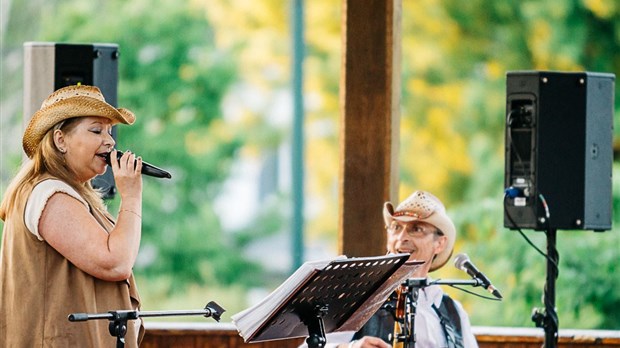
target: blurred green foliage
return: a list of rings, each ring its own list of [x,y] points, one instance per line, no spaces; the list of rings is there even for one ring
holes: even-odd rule
[[[119,105],[135,110],[139,120],[133,127],[119,127],[119,149],[129,148],[172,172],[173,181],[145,179],[143,244],[136,272],[147,309],[195,307],[195,300],[215,299],[232,313],[246,307],[249,288],[262,287],[271,290],[288,275],[267,270],[243,253],[252,242],[287,229],[288,192],[284,189],[275,200],[268,201],[251,225],[237,231],[225,231],[213,205],[235,160],[261,158],[261,154],[273,152],[287,139],[288,129],[273,114],[290,85],[291,48],[289,3],[276,0],[173,0],[91,1],[51,0],[44,2],[13,1],[3,29],[2,117],[4,138],[7,124],[18,124],[21,116],[13,101],[19,96],[12,87],[20,80],[14,57],[23,41],[114,42],[121,47]],[[545,260],[514,231],[504,230],[502,205],[504,160],[505,72],[519,70],[601,71],[618,74],[620,70],[620,7],[615,0],[502,1],[482,0],[403,0],[402,25],[401,175],[400,198],[419,188],[433,192],[444,200],[460,231],[455,252],[467,252],[506,297],[503,302],[491,302],[449,289],[467,308],[475,325],[502,326],[531,326],[530,309],[543,306],[541,299],[545,278]],[[326,243],[335,253],[338,212],[339,122],[339,87],[341,56],[341,2],[315,0],[305,2],[307,55],[305,60],[306,136],[306,200],[310,203],[306,218],[307,244]],[[559,231],[560,270],[556,298],[561,327],[620,329],[617,264],[620,258],[618,230],[609,232]],[[252,100],[234,101],[242,116],[227,120],[222,107],[237,90],[252,90]],[[19,158],[18,150],[3,154],[2,182],[4,187]],[[620,216],[619,166],[614,164],[614,225]],[[459,279],[461,271],[446,266],[434,276]],[[525,233],[544,251],[544,233]],[[264,250],[267,256],[289,252],[285,250]]]

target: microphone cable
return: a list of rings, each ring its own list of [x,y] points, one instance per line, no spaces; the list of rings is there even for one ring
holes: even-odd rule
[[[446,285],[466,293],[476,296],[480,298],[499,302],[503,300],[501,299],[485,295],[482,295],[478,293],[461,287],[462,286],[451,284],[439,284],[437,283],[441,281],[441,279],[437,279],[430,282],[428,285]]]
[[[507,202],[508,194],[504,194],[504,211],[506,214],[506,216],[512,225],[512,228],[515,228],[528,244],[532,247],[541,255],[546,259],[554,264],[555,268],[558,269],[558,265],[557,262],[544,252],[537,246],[530,239],[515,222],[511,215],[506,207]],[[539,198],[545,210],[546,220],[546,224],[548,225],[550,214],[548,205],[542,194],[539,194]]]
[[[546,228],[547,240],[547,253],[545,253],[533,243],[517,225],[507,209],[507,205],[508,191],[504,196],[504,210],[508,219],[512,225],[531,246],[547,260],[547,276],[543,292],[544,313],[537,308],[534,309],[531,317],[537,327],[545,328],[545,346],[549,345],[552,348],[557,346],[559,321],[558,315],[555,309],[555,281],[559,276],[559,255],[556,244],[557,231],[553,231],[549,226],[550,210],[548,204],[541,193],[538,196],[545,211],[547,230]],[[553,288],[550,290],[551,284]]]

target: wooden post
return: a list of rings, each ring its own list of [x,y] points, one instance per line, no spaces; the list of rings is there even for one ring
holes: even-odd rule
[[[388,200],[398,200],[398,159],[400,90],[401,22],[402,0],[343,0],[342,24],[343,50],[340,100],[341,104],[340,164],[339,229],[339,252],[349,256],[367,256],[380,255],[386,252],[385,240],[386,236],[382,215],[382,204]]]

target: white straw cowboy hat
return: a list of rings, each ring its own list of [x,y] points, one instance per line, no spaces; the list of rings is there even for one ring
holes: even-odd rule
[[[445,208],[439,199],[430,193],[423,191],[416,191],[397,206],[395,211],[391,202],[385,202],[383,211],[384,221],[388,227],[394,219],[403,222],[420,221],[428,223],[439,229],[447,238],[447,244],[443,251],[436,255],[430,267],[430,271],[434,271],[442,267],[449,259],[453,251],[456,235],[456,230],[452,221],[446,213]]]
[[[84,85],[74,85],[59,89],[46,98],[41,107],[32,117],[24,132],[22,143],[26,155],[31,158],[39,144],[48,130],[58,123],[64,120],[75,117],[94,116],[104,117],[110,119],[114,124],[119,123],[132,125],[135,121],[135,115],[129,110],[122,108],[116,108],[106,102],[102,93],[97,87]]]

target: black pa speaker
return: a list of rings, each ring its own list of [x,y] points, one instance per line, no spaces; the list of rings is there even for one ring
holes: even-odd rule
[[[102,92],[107,102],[113,106],[117,107],[118,64],[119,52],[117,44],[74,44],[39,42],[26,42],[24,46],[24,123],[27,124],[30,118],[40,107],[44,99],[55,90],[70,85],[80,84],[97,86]],[[113,198],[116,191],[113,175],[110,166],[105,173],[92,181],[93,186],[103,191],[106,199]],[[116,127],[113,127],[112,134],[116,140]]]
[[[557,229],[602,231],[611,229],[612,213],[612,172],[613,150],[612,146],[615,75],[606,73],[580,72],[516,71],[507,73],[505,145],[505,177],[504,226],[513,229],[521,228],[539,230]]]

